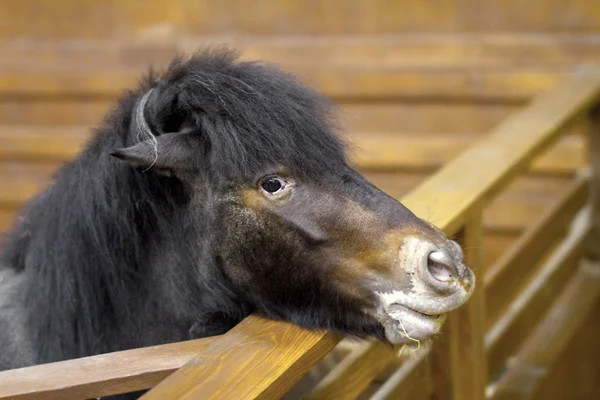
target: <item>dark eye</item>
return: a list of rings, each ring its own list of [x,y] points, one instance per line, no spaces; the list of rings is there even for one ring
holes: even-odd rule
[[[260,182],[260,187],[266,192],[270,194],[274,194],[282,190],[286,185],[285,181],[278,177],[272,176],[273,177],[268,177],[264,179]]]

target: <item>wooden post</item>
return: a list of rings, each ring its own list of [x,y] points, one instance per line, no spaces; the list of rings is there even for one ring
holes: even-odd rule
[[[474,400],[484,400],[487,381],[487,359],[484,346],[485,322],[484,316],[485,310],[484,285],[483,285],[485,269],[482,263],[481,251],[482,231],[481,210],[472,216],[462,230],[458,233],[457,238],[464,248],[467,265],[474,270],[477,280],[474,293],[466,305],[450,314],[447,324],[445,337],[441,346],[434,348],[434,383],[436,387],[435,394],[435,399]]]
[[[588,145],[588,153],[590,168],[590,198],[592,209],[592,228],[590,236],[588,240],[587,253],[587,258],[593,261],[600,261],[600,104],[596,104],[591,110],[589,114]]]

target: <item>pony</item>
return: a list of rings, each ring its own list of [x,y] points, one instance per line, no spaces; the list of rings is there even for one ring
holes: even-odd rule
[[[210,49],[174,59],[164,71],[146,73],[135,90],[126,90],[78,155],[59,169],[50,186],[29,202],[7,235],[0,253],[0,370],[9,369],[127,349],[222,334],[252,312],[312,329],[326,329],[361,338],[374,338],[395,346],[438,334],[448,312],[467,302],[475,283],[473,272],[465,265],[460,245],[367,181],[348,161],[348,148],[338,127],[335,103],[276,66],[260,61],[243,61],[234,50]]]

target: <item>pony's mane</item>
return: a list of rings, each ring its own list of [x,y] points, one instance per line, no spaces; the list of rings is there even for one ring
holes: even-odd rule
[[[324,168],[330,168],[332,161],[344,160],[346,145],[337,134],[336,109],[330,100],[301,83],[296,76],[285,73],[272,65],[257,61],[238,61],[236,52],[219,49],[205,51],[186,58],[176,58],[160,78],[155,80],[145,113],[150,129],[159,134],[161,130],[158,121],[173,120],[173,115],[194,116],[194,125],[202,135],[206,135],[211,148],[210,157],[211,170],[225,178],[245,176],[262,170],[266,167],[283,163],[301,173],[319,172]],[[164,116],[164,110],[171,110],[171,116]]]
[[[110,149],[130,146],[143,140],[182,128],[181,121],[191,121],[198,134],[205,135],[210,148],[208,153],[210,173],[219,179],[248,177],[270,165],[284,164],[300,173],[315,174],[332,167],[332,162],[344,160],[344,145],[334,132],[333,107],[326,99],[275,67],[258,62],[240,62],[234,52],[221,50],[201,52],[187,58],[177,58],[163,74],[148,73],[142,80],[138,88],[123,95],[83,151],[59,171],[53,184],[30,203],[6,239],[0,258],[1,263],[31,278],[31,285],[19,294],[36,314],[29,316],[28,324],[42,337],[31,339],[40,346],[41,361],[52,360],[55,353],[72,357],[109,351],[102,343],[115,342],[126,348],[137,340],[127,337],[137,333],[110,329],[134,318],[128,304],[138,304],[150,289],[139,284],[148,272],[151,257],[156,261],[158,244],[186,243],[188,233],[199,229],[182,210],[189,200],[190,193],[182,182],[146,171],[142,173],[109,156]],[[172,299],[175,308],[201,307],[207,295],[189,293],[198,290],[197,271],[192,271],[185,251],[176,252],[178,260],[170,260],[161,273],[162,284],[173,288]],[[226,290],[213,282],[211,287],[205,286],[201,290]],[[223,299],[223,308],[232,307]],[[190,298],[197,299],[197,304],[190,304]],[[55,332],[68,332],[58,337]],[[206,271],[206,281],[212,279]]]

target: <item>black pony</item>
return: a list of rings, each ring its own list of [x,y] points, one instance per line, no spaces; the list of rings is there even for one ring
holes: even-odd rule
[[[59,171],[52,186],[33,199],[7,237],[0,255],[0,370],[224,333],[252,311],[312,328],[323,328],[361,337],[374,337],[394,344],[407,343],[407,337],[422,339],[439,332],[445,313],[463,304],[473,290],[473,273],[463,265],[461,247],[369,183],[346,163],[344,146],[334,130],[335,111],[331,103],[292,76],[261,62],[239,62],[234,51],[204,51],[185,59],[176,59],[161,76],[148,75],[137,90],[125,93],[82,152]]]

